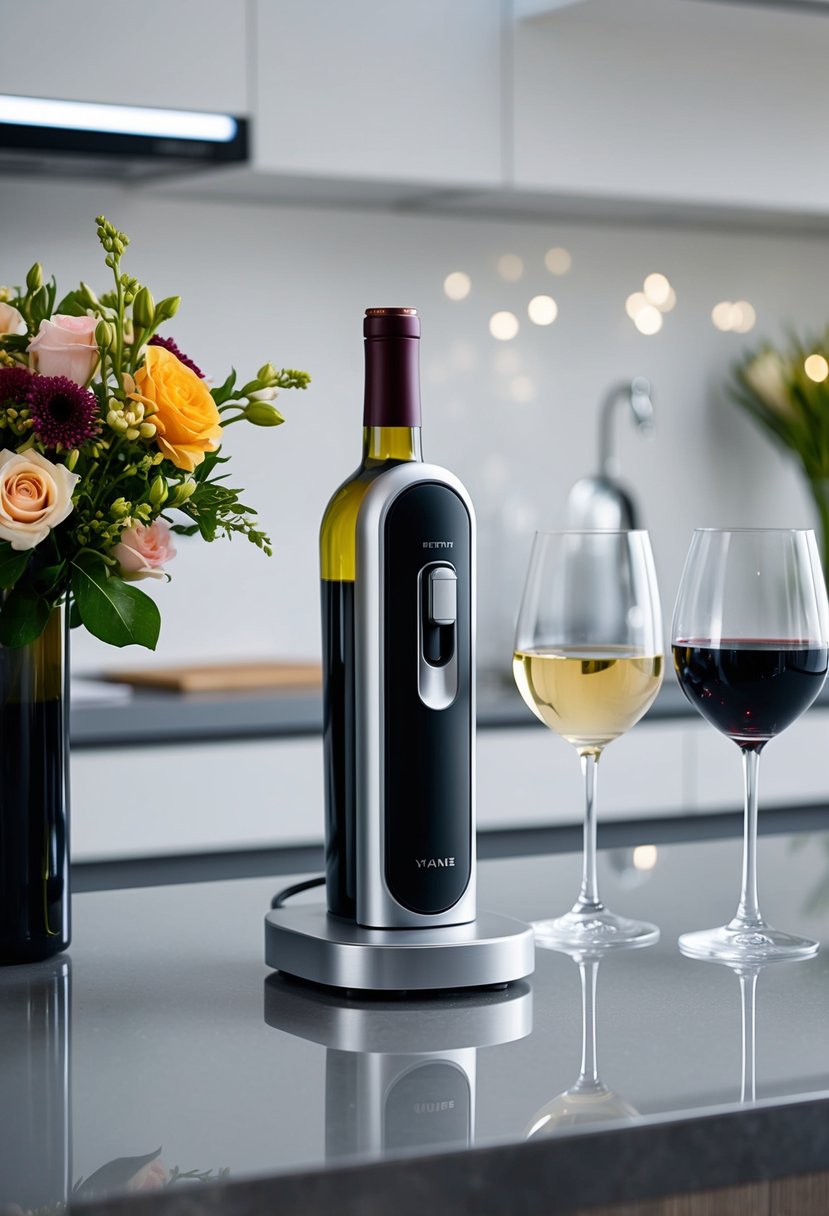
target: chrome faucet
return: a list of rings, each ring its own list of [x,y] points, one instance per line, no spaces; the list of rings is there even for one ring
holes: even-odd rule
[[[599,471],[596,476],[584,478],[575,483],[568,494],[566,513],[568,529],[586,529],[631,530],[639,527],[639,515],[631,496],[618,481],[619,463],[613,444],[613,424],[619,403],[627,402],[633,413],[638,433],[646,438],[654,434],[654,413],[649,380],[636,376],[632,381],[624,381],[612,386],[604,398],[601,406],[599,430]]]

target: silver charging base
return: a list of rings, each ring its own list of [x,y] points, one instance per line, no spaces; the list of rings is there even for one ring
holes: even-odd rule
[[[273,910],[265,918],[265,960],[270,967],[297,978],[330,987],[362,991],[409,991],[454,990],[507,984],[530,975],[534,968],[534,936],[528,925],[504,916],[482,911],[472,923],[434,928],[385,930],[365,928],[329,915],[323,905],[304,905]]]

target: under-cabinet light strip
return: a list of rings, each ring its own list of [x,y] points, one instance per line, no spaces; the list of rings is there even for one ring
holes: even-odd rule
[[[224,144],[234,139],[238,128],[236,120],[225,114],[26,97],[0,94],[0,122],[17,125],[129,135],[201,140]]]

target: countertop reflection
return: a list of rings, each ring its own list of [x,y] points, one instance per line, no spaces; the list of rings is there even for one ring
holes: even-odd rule
[[[681,957],[675,944],[680,931],[721,923],[729,916],[741,851],[737,840],[658,846],[652,869],[635,871],[631,849],[645,840],[600,856],[602,885],[614,909],[659,923],[663,935],[655,946],[596,959],[539,950],[533,980],[506,990],[413,1002],[348,1000],[271,975],[264,966],[262,919],[279,878],[83,894],[75,899],[74,945],[58,963],[0,970],[0,1209],[14,1204],[26,1211],[107,1194],[266,1175],[355,1161],[521,1141],[589,1136],[607,1126],[651,1126],[699,1112],[740,1108],[829,1091],[829,951],[808,962],[771,965],[759,976]],[[772,920],[829,942],[829,832],[802,837],[764,837],[759,845],[764,904]],[[580,858],[572,854],[481,863],[480,905],[528,920],[558,912],[577,882]]]

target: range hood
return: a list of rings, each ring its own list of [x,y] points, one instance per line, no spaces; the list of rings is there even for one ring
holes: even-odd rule
[[[227,114],[28,97],[0,94],[0,172],[139,178],[179,175],[226,164],[240,164],[248,159],[248,120]]]

